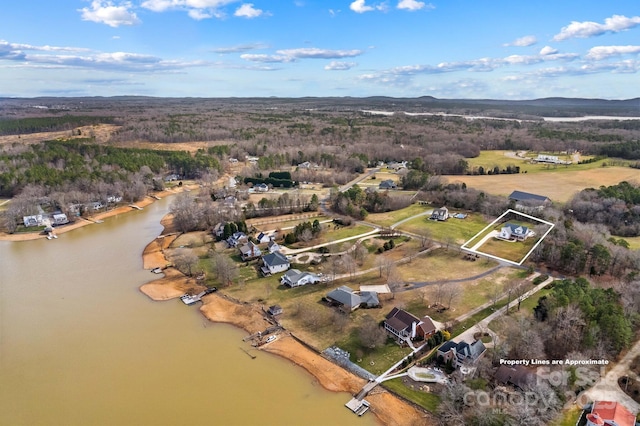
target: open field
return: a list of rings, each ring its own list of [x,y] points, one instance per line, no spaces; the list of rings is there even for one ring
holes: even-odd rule
[[[457,250],[452,249],[448,250],[440,249],[425,256],[421,256],[414,259],[409,263],[402,264],[397,267],[399,273],[404,281],[413,282],[447,280],[477,275],[497,265],[497,262],[487,259],[483,259],[473,262],[463,259],[464,255]]]
[[[374,213],[370,214],[366,217],[366,221],[385,227],[390,226],[400,221],[433,209],[431,206],[418,204],[416,203],[402,209],[383,213]]]
[[[604,160],[586,164],[557,165],[541,163],[534,163],[530,162],[537,157],[538,152],[522,152],[517,153],[513,151],[492,150],[490,151],[481,151],[478,157],[467,159],[470,170],[481,167],[488,171],[497,166],[502,170],[509,166],[519,166],[521,173],[537,173],[551,171],[575,171],[586,170],[601,167]],[[540,152],[540,154],[544,154],[557,156],[561,160],[575,162],[576,159],[585,160],[592,158],[591,156],[572,155],[553,153],[544,153]]]
[[[451,241],[457,244],[461,244],[468,240],[485,227],[488,223],[482,215],[475,213],[471,213],[464,219],[451,218],[444,222],[429,220],[428,216],[424,216],[418,217],[400,225],[398,229],[403,230],[420,235],[426,235],[435,240],[443,242]]]
[[[457,182],[464,183],[469,187],[494,195],[507,196],[514,190],[519,190],[547,196],[554,202],[565,202],[578,192],[586,188],[598,188],[603,185],[607,186],[616,184],[622,181],[640,182],[640,169],[625,167],[612,166],[573,171],[550,170],[544,173],[524,174],[471,176],[446,176],[447,180],[452,183]]]

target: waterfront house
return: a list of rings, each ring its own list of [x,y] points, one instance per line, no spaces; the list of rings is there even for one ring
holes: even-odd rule
[[[326,295],[326,299],[332,304],[340,307],[343,311],[347,312],[351,312],[355,310],[360,307],[362,301],[359,295],[355,293],[352,289],[346,286],[342,286],[333,290]]]
[[[59,212],[52,215],[53,225],[63,225],[69,223],[69,220],[66,214]]]
[[[441,221],[446,221],[449,217],[449,212],[447,208],[443,207],[438,209],[434,209],[430,217],[430,220]]]
[[[451,365],[455,368],[474,365],[486,351],[486,348],[481,340],[476,340],[470,344],[464,341],[457,343],[452,340],[446,342],[438,348],[437,355],[444,362],[451,362]]]
[[[418,339],[427,339],[437,332],[437,328],[429,316],[426,316],[421,319],[410,313],[402,309],[395,307],[386,315],[384,323],[385,330],[394,336],[397,337],[398,341]]]
[[[285,271],[290,268],[290,263],[288,259],[279,251],[262,256],[263,265],[261,269],[262,273],[266,276],[276,273]]]
[[[23,216],[23,222],[25,227],[40,226],[41,226],[45,225],[44,221],[44,217],[41,213],[37,215]]]
[[[302,272],[297,269],[291,269],[286,272],[281,278],[281,284],[285,285],[291,288],[301,286],[308,284],[315,284],[321,281],[321,277],[319,275],[309,272]]]

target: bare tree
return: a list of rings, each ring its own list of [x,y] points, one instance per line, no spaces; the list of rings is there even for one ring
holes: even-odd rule
[[[181,232],[189,232],[198,229],[202,215],[202,211],[197,204],[194,198],[189,193],[183,193],[178,195],[171,205],[170,212],[173,214],[175,227]]]
[[[236,266],[233,261],[226,256],[220,253],[213,252],[211,256],[215,275],[222,285],[228,285],[232,283],[234,279],[238,276],[238,270]]]
[[[191,250],[182,248],[183,249],[178,249],[172,259],[173,262],[176,268],[185,274],[185,275],[192,276],[194,272],[199,261],[199,259]]]
[[[448,283],[444,288],[444,294],[443,296],[447,303],[447,309],[450,309],[453,302],[458,300],[462,293],[462,287],[457,283]]]
[[[381,346],[386,342],[387,336],[385,330],[370,316],[368,315],[363,318],[362,324],[358,330],[358,335],[363,346],[364,346],[370,349],[374,349]]]
[[[390,289],[392,294],[392,298],[395,298],[395,293],[399,291],[404,283],[402,277],[395,264],[391,262],[387,276],[387,284]]]

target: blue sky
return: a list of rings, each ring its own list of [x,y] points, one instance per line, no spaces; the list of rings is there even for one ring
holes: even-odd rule
[[[105,96],[126,95],[212,97],[285,96],[372,96],[462,98],[528,99],[554,96],[618,99],[640,97],[640,8],[637,0],[530,1],[410,0],[138,0],[31,0],[3,2],[0,12],[0,96],[22,97],[45,96]]]

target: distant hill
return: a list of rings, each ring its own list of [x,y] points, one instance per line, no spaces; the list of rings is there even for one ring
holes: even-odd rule
[[[591,115],[640,116],[640,98],[617,100],[570,98],[555,97],[529,100],[459,99],[440,99],[429,96],[410,98],[396,98],[383,96],[361,97],[316,97],[282,98],[273,97],[263,98],[166,98],[139,96],[117,96],[113,97],[94,97],[74,98],[52,97],[26,98],[0,98],[0,119],[11,108],[39,108],[41,114],[47,111],[42,106],[59,111],[66,111],[109,108],[119,104],[129,106],[149,106],[162,105],[168,108],[181,105],[197,105],[221,107],[281,108],[283,109],[341,111],[377,110],[399,112],[443,112],[451,114],[473,114],[505,118],[568,117],[577,117]]]

